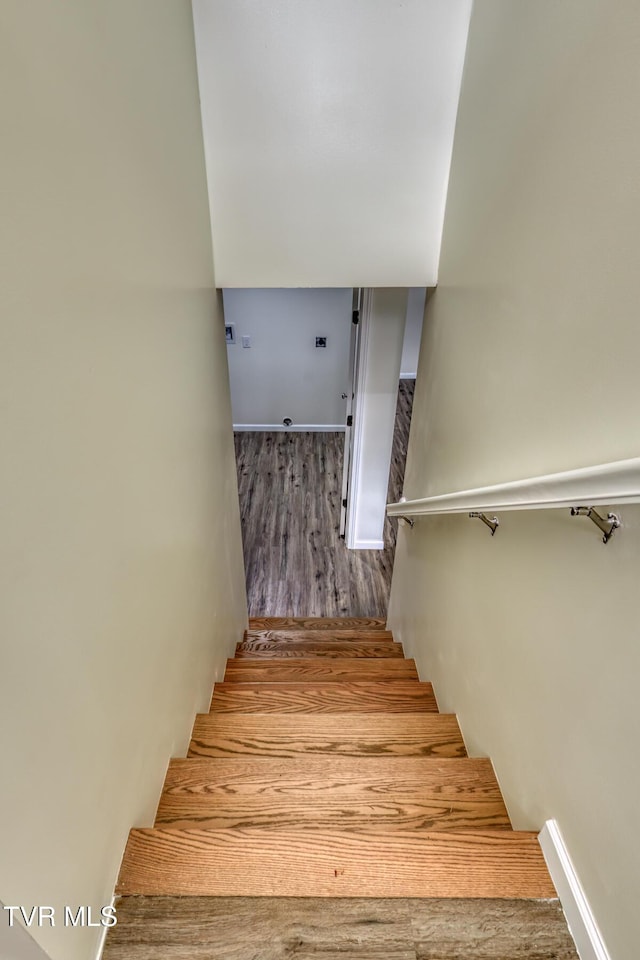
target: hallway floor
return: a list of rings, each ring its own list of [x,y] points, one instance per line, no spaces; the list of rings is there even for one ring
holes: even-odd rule
[[[578,960],[560,905],[557,900],[467,899],[377,899],[202,897],[126,897],[117,904],[119,923],[108,934],[103,960],[225,960],[437,960]]]
[[[395,548],[396,521],[385,520],[384,551],[348,550],[339,536],[339,525],[344,433],[244,432],[235,435],[236,453],[249,612],[249,616],[323,616],[386,617]],[[401,496],[415,381],[402,379],[399,388],[388,498],[389,502]]]

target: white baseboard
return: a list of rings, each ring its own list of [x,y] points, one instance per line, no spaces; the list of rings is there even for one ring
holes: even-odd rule
[[[345,424],[293,424],[288,427],[280,423],[278,424],[233,424],[233,428],[234,432],[345,432]]]
[[[400,372],[400,379],[411,379],[415,380],[417,377],[417,372]]]
[[[566,917],[568,926],[576,945],[580,960],[611,960],[573,865],[556,821],[548,819],[539,835],[539,840],[548,868]]]
[[[354,543],[349,545],[349,549],[376,550],[384,549],[385,544],[383,540],[356,540]]]
[[[96,960],[102,960],[103,953],[106,939],[108,933],[111,928],[106,926],[102,928],[99,940],[98,947],[96,955]],[[111,899],[110,906],[113,908],[115,905],[116,898],[115,893]],[[116,914],[117,917],[117,911]]]

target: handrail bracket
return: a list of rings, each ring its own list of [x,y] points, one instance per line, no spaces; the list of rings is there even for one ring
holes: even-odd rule
[[[469,515],[470,518],[477,518],[481,520],[485,525],[489,527],[491,531],[491,535],[494,536],[497,529],[499,525],[499,521],[497,517],[489,518],[482,512],[470,512]]]
[[[619,517],[613,513],[608,513],[607,519],[601,517],[593,507],[580,506],[571,508],[571,516],[587,516],[600,529],[603,534],[603,543],[607,544],[613,535],[615,531],[621,524]]]
[[[413,528],[415,523],[415,519],[409,516],[405,515],[398,515],[398,520],[402,521],[406,524],[411,528]],[[401,495],[399,503],[405,503],[407,498],[403,495]]]

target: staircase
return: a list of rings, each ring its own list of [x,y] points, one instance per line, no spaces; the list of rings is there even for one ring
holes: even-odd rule
[[[557,897],[534,833],[513,830],[489,759],[468,757],[455,715],[439,714],[431,684],[419,681],[415,666],[379,620],[255,618],[227,668],[224,681],[215,685],[209,713],[197,716],[187,759],[171,760],[153,829],[131,830],[116,891],[121,897],[215,897],[393,898],[539,900]],[[535,953],[537,957],[574,957],[572,946],[564,952]]]

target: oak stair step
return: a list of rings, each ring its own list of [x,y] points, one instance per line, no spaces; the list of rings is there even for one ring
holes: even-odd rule
[[[311,800],[307,799],[297,801],[282,799],[269,802],[259,798],[248,798],[211,802],[204,809],[202,803],[193,803],[184,810],[170,810],[165,806],[156,818],[156,825],[180,829],[193,829],[262,828],[268,830],[299,830],[324,831],[335,829],[349,833],[364,833],[368,835],[379,833],[445,830],[459,831],[492,828],[509,830],[511,825],[502,802],[455,801],[447,804],[436,799],[414,800],[398,797],[385,801]]]
[[[282,759],[248,756],[227,759],[181,758],[170,761],[163,793],[184,796],[216,794],[220,796],[288,795],[314,797],[329,790],[333,796],[372,795],[384,799],[397,792],[405,796],[419,796],[424,789],[448,800],[462,796],[481,797],[488,800],[502,798],[490,758],[387,757],[382,764],[378,757],[299,757]]]
[[[332,829],[368,832],[402,830],[510,828],[510,822],[490,761],[481,759],[386,758],[382,766],[378,758],[312,758],[292,759],[194,759],[174,761],[170,764],[154,825],[183,829],[215,829],[237,827]]]
[[[259,639],[253,638],[236,644],[235,659],[250,659],[291,657],[306,658],[328,657],[333,658],[403,658],[403,651],[401,644],[385,641],[380,642],[347,640],[343,642],[335,639],[319,640],[300,639],[288,640]]]
[[[370,715],[363,714],[337,715],[246,714],[233,716],[210,713],[198,715],[195,721],[188,756],[228,757],[241,755],[293,757],[303,754],[350,756],[429,756],[452,757],[467,755],[455,715],[438,714]]]
[[[332,683],[324,681],[292,683],[215,683],[210,711],[230,713],[360,713],[370,714],[380,712],[391,714],[398,713],[437,712],[438,708],[431,684],[412,680]]]
[[[268,660],[228,660],[224,679],[228,682],[263,682],[321,680],[341,682],[350,681],[412,679],[419,680],[413,659],[391,658],[332,659],[328,658],[275,658]]]
[[[419,831],[370,835],[338,831],[281,831],[250,828],[211,830],[179,830],[164,828],[131,830],[116,890],[118,895],[290,896],[347,897],[435,897],[504,898],[517,897],[548,898],[556,896],[535,833],[492,830],[459,832]]]
[[[386,631],[386,620],[379,618],[358,618],[350,617],[336,618],[314,617],[249,617],[249,630],[351,630],[360,633],[376,630]]]
[[[357,643],[363,641],[389,644],[394,643],[393,632],[379,629],[367,631],[352,630],[348,629],[336,630],[325,629],[297,630],[291,629],[287,630],[244,630],[244,640],[265,640],[294,642],[304,640],[348,642],[352,641]]]

